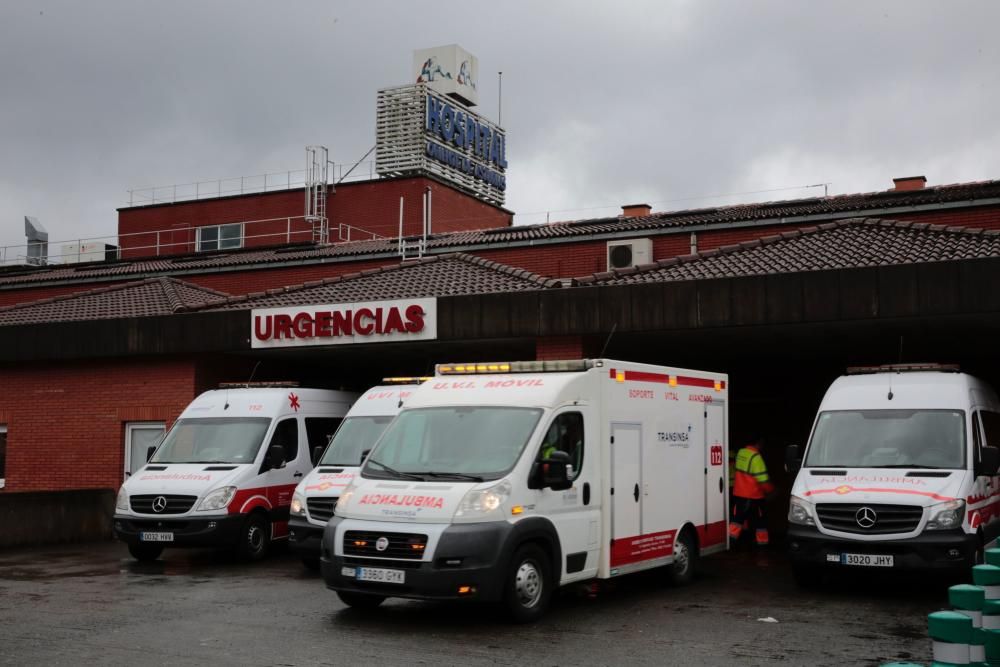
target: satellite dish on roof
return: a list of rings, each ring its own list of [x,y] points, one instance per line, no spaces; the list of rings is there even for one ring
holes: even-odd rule
[[[35,216],[25,216],[25,233],[27,240],[27,248],[26,263],[30,265],[43,265],[47,264],[48,247],[47,249],[48,233]]]

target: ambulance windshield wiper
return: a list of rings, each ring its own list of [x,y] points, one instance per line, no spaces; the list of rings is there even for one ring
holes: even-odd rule
[[[446,472],[422,471],[420,474],[436,478],[452,478],[480,482],[484,481],[483,477],[475,475],[457,472]]]
[[[873,466],[875,468],[911,469],[944,469],[943,467],[917,464],[889,464],[891,465]]]
[[[426,481],[422,476],[416,474],[398,471],[385,464],[370,458],[367,461],[368,464],[374,464],[379,466],[388,473],[402,479],[411,479],[419,481]]]

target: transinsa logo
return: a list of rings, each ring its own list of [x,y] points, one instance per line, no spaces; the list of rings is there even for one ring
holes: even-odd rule
[[[481,180],[503,192],[506,188],[506,178],[503,172],[507,167],[505,133],[482,121],[473,114],[458,108],[433,95],[427,95],[425,130],[430,136],[444,142],[445,146],[430,140],[426,143],[427,156],[452,168]]]

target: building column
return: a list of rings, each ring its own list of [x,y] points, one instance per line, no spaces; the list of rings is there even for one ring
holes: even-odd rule
[[[541,337],[536,339],[536,360],[582,359],[586,357],[585,353],[587,348],[581,336],[551,336],[549,337]]]

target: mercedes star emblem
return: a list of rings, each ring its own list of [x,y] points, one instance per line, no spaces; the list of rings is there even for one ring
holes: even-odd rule
[[[387,549],[389,545],[389,539],[383,536],[378,538],[375,545],[378,552],[383,552]]]
[[[152,508],[155,512],[159,513],[166,509],[167,505],[167,499],[162,495],[155,498],[152,503]]]
[[[867,529],[872,527],[875,525],[877,518],[875,511],[869,507],[865,506],[860,508],[855,515],[856,523],[862,528]]]

